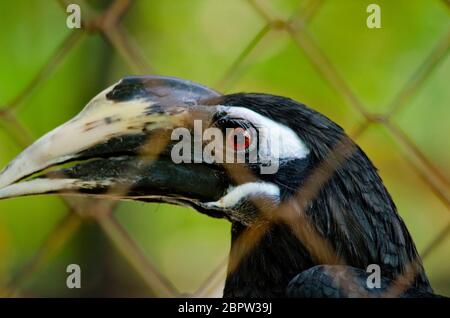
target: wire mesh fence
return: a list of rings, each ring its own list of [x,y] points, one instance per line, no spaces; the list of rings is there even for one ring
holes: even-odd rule
[[[450,181],[447,173],[435,164],[394,120],[394,115],[403,112],[411,105],[411,101],[447,57],[450,46],[450,28],[430,49],[428,55],[413,66],[415,70],[409,78],[382,112],[374,111],[357,96],[349,84],[329,58],[330,52],[325,52],[310,33],[308,26],[326,5],[327,0],[311,0],[299,1],[298,7],[288,18],[284,18],[273,9],[270,1],[247,0],[242,2],[257,14],[262,22],[262,26],[235,57],[233,61],[213,88],[225,92],[241,77],[245,74],[245,65],[264,40],[269,38],[272,31],[283,32],[305,57],[312,68],[343,101],[346,106],[351,108],[363,118],[356,123],[349,135],[356,141],[372,126],[383,126],[395,143],[405,161],[450,212]],[[173,286],[170,277],[165,277],[155,265],[151,256],[144,252],[114,215],[115,202],[63,197],[65,215],[26,264],[9,279],[1,288],[1,294],[7,296],[20,296],[23,286],[38,273],[57,252],[64,248],[65,244],[77,231],[84,222],[95,222],[150,289],[156,297],[175,297],[179,296],[202,297],[218,295],[226,274],[236,267],[225,259],[211,273],[194,293],[187,295]],[[131,72],[141,74],[153,73],[152,61],[148,60],[134,37],[124,28],[122,21],[134,4],[133,0],[115,0],[101,11],[91,9],[90,4],[77,0],[83,10],[82,21],[82,28],[73,30],[62,42],[53,54],[22,91],[12,100],[4,105],[0,110],[0,120],[10,138],[22,148],[33,142],[26,127],[21,124],[17,116],[17,108],[26,106],[26,101],[50,79],[57,68],[84,37],[100,36],[112,47],[128,66]],[[427,246],[419,252],[424,260],[443,242],[450,239],[450,221],[440,231],[435,233]],[[327,244],[318,234],[302,228],[302,233],[309,233],[307,240],[311,241],[323,251],[328,249]],[[258,227],[258,233],[252,230],[242,238],[256,243],[265,230]],[[442,10],[449,14],[450,2],[445,0],[437,0],[442,6]],[[233,177],[242,178],[247,172],[229,171]],[[60,6],[63,11],[72,1],[60,0]],[[339,149],[338,153],[345,159],[351,151]],[[320,188],[321,183],[316,178],[310,188]],[[285,218],[298,217],[297,212],[303,210],[301,206],[293,215],[285,215]],[[324,178],[323,183],[334,172],[335,165]],[[305,237],[298,237],[303,241]]]

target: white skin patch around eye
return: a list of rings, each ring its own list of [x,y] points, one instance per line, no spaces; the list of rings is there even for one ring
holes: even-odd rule
[[[259,131],[260,144],[262,148],[259,153],[267,158],[271,157],[277,160],[282,159],[301,159],[307,157],[310,151],[305,144],[293,130],[286,126],[257,113],[245,107],[241,107],[219,106],[219,110],[225,111],[228,115],[232,117],[245,119],[254,124],[256,128],[264,128]]]
[[[279,199],[280,194],[280,190],[278,186],[272,183],[264,182],[249,182],[230,189],[227,194],[217,201],[211,202],[206,203],[206,206],[211,207],[227,208],[231,208],[237,205],[242,199],[256,195]]]

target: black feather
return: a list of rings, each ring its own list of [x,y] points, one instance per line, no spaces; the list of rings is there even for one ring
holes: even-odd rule
[[[362,150],[349,139],[341,127],[326,117],[302,104],[287,98],[264,94],[248,94],[240,93],[212,99],[205,103],[245,107],[287,126],[297,133],[311,151],[307,159],[289,163],[281,168],[276,176],[259,176],[282,186],[284,200],[288,200],[315,169],[320,169],[320,164],[330,159],[330,154],[339,141],[345,141],[354,146],[354,151],[334,172],[330,178],[320,189],[316,197],[308,204],[306,212],[307,216],[316,228],[333,247],[340,258],[349,266],[364,271],[369,264],[379,264],[385,281],[391,281],[403,274],[411,264],[418,273],[410,287],[428,293],[433,293],[411,237],[375,167]],[[224,292],[224,297],[243,296],[248,297],[285,296],[288,283],[298,274],[306,271],[318,265],[286,224],[272,224],[270,229],[249,253],[239,263],[235,271],[228,275]],[[302,276],[297,276],[296,281],[291,284],[291,295],[316,295],[313,289],[308,290],[302,282]],[[233,227],[233,249],[239,249],[237,238],[244,232],[245,227],[236,223]],[[324,289],[322,296],[337,296],[332,286]],[[305,289],[303,293],[297,294],[292,290],[297,285]],[[232,252],[230,262],[234,262]],[[323,286],[328,284],[325,280]]]

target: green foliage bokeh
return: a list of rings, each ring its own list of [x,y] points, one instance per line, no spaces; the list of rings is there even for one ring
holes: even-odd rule
[[[371,112],[382,113],[442,38],[449,36],[450,12],[442,0],[376,0],[382,9],[382,29],[366,28],[366,6],[373,1],[357,0],[326,0],[306,28],[332,64]],[[148,1],[135,1],[122,23],[140,49],[154,73],[185,78],[216,88],[231,65],[266,23],[248,2],[243,0],[218,1],[210,0]],[[182,292],[193,292],[228,254],[230,244],[229,225],[226,221],[212,219],[185,208],[163,205],[123,202],[117,208],[115,216],[163,274]],[[125,76],[137,74],[110,43],[100,34],[83,34],[81,39],[55,69],[15,111],[20,122],[27,129],[27,133],[34,139],[75,115],[96,93]],[[328,116],[350,132],[364,120],[317,71],[286,31],[272,29],[233,74],[224,92],[252,91],[284,95],[305,103]],[[24,295],[49,296],[143,296],[150,295],[137,275],[95,224],[87,223],[20,288]],[[20,94],[71,32],[66,26],[66,11],[57,1],[0,1],[0,107],[5,107]],[[374,124],[357,140],[378,168],[421,252],[450,221],[450,213],[408,163],[398,143],[382,125]],[[0,289],[33,257],[46,237],[65,215],[66,207],[56,196],[39,196],[0,201]],[[450,149],[448,139],[450,132],[450,59],[447,55],[439,64],[402,110],[392,118],[445,175],[449,178]],[[437,292],[450,296],[450,236],[425,259],[426,270]],[[0,122],[0,166],[6,165],[25,146],[12,137],[11,124],[4,117]],[[292,0],[265,1],[274,14],[282,19],[290,17],[304,1]],[[66,265],[72,263],[81,264],[83,269],[83,289],[70,291],[65,285]],[[89,1],[89,5],[99,10],[108,6],[109,1]]]

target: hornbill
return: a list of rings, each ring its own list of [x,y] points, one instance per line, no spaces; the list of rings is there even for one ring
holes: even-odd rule
[[[289,98],[259,93],[241,93],[222,95],[211,89],[195,83],[177,78],[156,76],[135,76],[122,79],[93,98],[77,116],[43,136],[21,153],[3,169],[0,175],[0,198],[52,193],[77,194],[118,199],[168,203],[188,206],[209,216],[228,219],[232,224],[232,246],[223,297],[380,297],[384,296],[415,297],[430,297],[434,295],[413,241],[376,169],[365,154],[345,133],[341,127],[323,115]],[[212,127],[225,132],[225,137],[230,143],[217,150],[217,154],[231,147],[233,151],[243,153],[247,160],[251,145],[257,140],[258,156],[253,162],[219,162],[215,154],[196,151],[195,146],[181,149],[180,154],[192,154],[193,160],[177,162],[173,158],[174,149],[181,140],[172,138],[176,128],[184,128],[194,140]],[[378,286],[369,286],[367,268],[372,264],[379,266],[381,273]],[[266,174],[262,170],[276,160],[276,170]],[[200,120],[203,125],[200,132],[194,130],[195,120]]]

